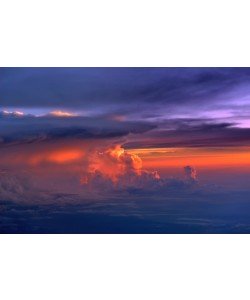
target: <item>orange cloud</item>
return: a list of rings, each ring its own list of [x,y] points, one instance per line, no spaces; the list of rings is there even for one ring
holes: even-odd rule
[[[37,165],[43,163],[53,163],[60,164],[71,163],[75,161],[79,160],[84,156],[84,152],[80,150],[55,150],[55,151],[39,153],[34,154],[29,160],[29,163],[33,165]]]
[[[54,111],[50,112],[50,115],[57,117],[71,117],[76,116],[75,114],[59,110]]]
[[[99,171],[107,176],[115,182],[119,176],[127,172],[140,173],[142,166],[142,162],[139,156],[132,154],[128,154],[124,149],[119,146],[121,145],[117,145],[112,147],[107,148],[102,151],[97,150],[92,153],[89,153],[89,160],[88,171],[91,173],[97,171]]]
[[[154,185],[160,182],[160,176],[156,171],[152,172],[142,169],[142,160],[138,155],[129,153],[119,145],[115,145],[102,150],[98,149],[92,153],[89,153],[85,171],[81,177],[80,183],[91,190],[96,190],[95,189],[103,191],[106,189],[115,188],[125,188],[127,187],[140,188]]]
[[[116,121],[121,122],[126,120],[126,117],[122,115],[114,114],[113,114],[109,116],[109,119],[112,120]]]

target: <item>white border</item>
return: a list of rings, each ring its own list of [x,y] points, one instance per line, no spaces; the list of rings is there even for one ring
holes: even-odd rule
[[[248,235],[167,235],[87,235],[83,236],[75,235],[20,235],[18,236],[5,236],[1,238],[0,277],[1,286],[0,297],[5,300],[20,299],[34,299],[38,300],[51,299],[108,299],[118,299],[122,300],[133,299],[193,299],[197,300],[226,299],[249,299],[249,280],[248,271],[250,267],[249,254],[250,241]]]
[[[160,1],[136,0],[119,1],[115,0],[69,0],[0,0],[0,66],[12,67],[29,66],[150,66],[154,67],[169,66],[228,66],[250,66],[249,11],[249,1],[211,0],[207,1],[191,0]],[[249,235],[243,235],[129,235],[49,235],[2,235],[0,239],[0,298],[5,300],[84,299],[165,299],[203,299],[249,299],[248,277],[249,263]]]
[[[35,0],[0,0],[0,31],[1,35],[0,60],[0,66],[66,66],[88,66],[92,67],[111,66],[150,66],[154,67],[169,66],[181,67],[188,66],[195,67],[214,66],[250,66],[249,43],[249,1],[240,0],[236,1],[227,0],[177,0],[173,1],[169,0],[128,0],[124,1],[114,0]]]

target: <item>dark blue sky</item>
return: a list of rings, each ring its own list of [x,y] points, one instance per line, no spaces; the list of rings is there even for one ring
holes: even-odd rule
[[[35,113],[40,109],[45,111],[51,109],[67,109],[84,113],[93,113],[118,112],[129,116],[146,117],[150,115],[169,116],[184,114],[189,115],[194,111],[200,115],[204,109],[212,112],[217,109],[222,113],[226,103],[230,108],[235,109],[235,99],[239,101],[250,93],[250,68],[0,68],[0,108],[27,109]]]

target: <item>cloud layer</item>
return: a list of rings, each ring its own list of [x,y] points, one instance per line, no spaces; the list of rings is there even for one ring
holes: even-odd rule
[[[100,138],[107,139],[126,137],[123,147],[128,148],[174,147],[216,147],[249,146],[250,134],[250,89],[249,85],[250,75],[250,68],[0,68],[0,75],[0,127],[0,143],[4,144],[50,140],[69,139],[96,139]]]
[[[2,111],[0,114],[0,124],[1,128],[0,139],[0,143],[4,144],[19,143],[30,143],[38,141],[43,141],[65,139],[90,139],[123,137],[132,134],[136,134],[143,133],[156,127],[156,125],[140,121],[121,121],[102,117],[87,117],[70,115],[70,113],[59,111],[46,115],[38,116],[15,111],[11,112]]]

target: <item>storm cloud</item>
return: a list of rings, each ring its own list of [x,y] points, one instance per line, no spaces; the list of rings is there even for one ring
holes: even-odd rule
[[[198,120],[196,121],[187,119],[184,123],[178,119],[176,120],[171,120],[171,123],[167,122],[167,126],[162,123],[158,125],[158,129],[153,130],[136,139],[132,139],[128,142],[124,144],[124,147],[129,148],[151,148],[156,147],[160,148],[171,147],[205,148],[210,147],[233,147],[250,146],[250,128],[240,128],[234,125],[236,123],[216,123],[216,120],[209,121],[208,123]]]
[[[124,137],[129,134],[136,134],[146,132],[156,127],[156,125],[139,121],[125,121],[121,122],[118,120],[102,117],[64,116],[59,116],[52,114],[37,116],[29,114],[24,114],[20,112],[0,112],[0,125],[1,129],[0,134],[0,143],[5,144],[17,142],[29,143],[39,141],[74,138],[79,139],[104,138]]]

